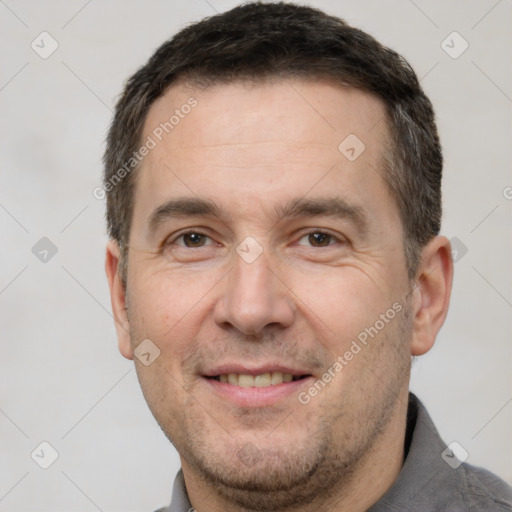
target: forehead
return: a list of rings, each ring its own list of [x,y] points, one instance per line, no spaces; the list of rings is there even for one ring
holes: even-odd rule
[[[214,85],[201,89],[186,83],[180,83],[169,88],[166,93],[155,101],[148,112],[144,127],[144,134],[149,135],[159,128],[161,124],[171,121],[172,129],[164,134],[181,135],[181,143],[199,138],[211,144],[229,142],[250,142],[249,137],[260,143],[267,136],[279,136],[284,141],[306,141],[319,142],[320,137],[327,144],[336,142],[348,129],[357,133],[370,144],[377,140],[385,127],[385,110],[381,100],[369,93],[347,86],[338,85],[324,80],[290,80],[269,79],[257,84],[242,81]],[[182,122],[187,117],[195,121]],[[198,104],[189,109],[191,103]],[[302,122],[296,125],[298,117]],[[378,124],[380,129],[373,130]]]
[[[282,80],[253,84],[241,82],[214,85],[202,90],[186,83],[174,85],[150,107],[144,126],[142,141],[152,140],[152,148],[143,160],[137,181],[135,205],[164,202],[171,196],[197,195],[219,200],[214,194],[231,192],[231,199],[239,198],[239,205],[253,205],[264,200],[293,200],[313,189],[333,192],[333,185],[339,190],[351,188],[364,196],[375,190],[386,188],[381,164],[386,134],[385,110],[381,101],[372,95],[348,86],[335,85],[326,81]]]

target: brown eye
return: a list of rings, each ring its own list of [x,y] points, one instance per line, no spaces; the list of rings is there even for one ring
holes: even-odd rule
[[[328,233],[324,233],[321,231],[314,231],[300,238],[298,242],[299,245],[307,245],[311,247],[326,247],[336,242],[336,238]]]
[[[211,241],[209,237],[200,233],[194,232],[188,232],[190,233],[185,233],[178,237],[175,242],[177,245],[190,248],[202,247],[206,245],[210,245]]]
[[[333,244],[336,240],[332,235],[322,232],[312,232],[305,235],[299,240],[298,245],[308,245],[312,247],[326,247]]]
[[[331,235],[330,235],[323,233],[317,232],[319,233],[312,233],[308,235],[308,240],[311,245],[317,247],[329,246],[332,238]]]

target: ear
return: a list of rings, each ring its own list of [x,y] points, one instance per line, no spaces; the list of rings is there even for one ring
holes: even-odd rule
[[[411,350],[413,356],[422,355],[432,348],[436,337],[445,320],[448,310],[453,278],[453,265],[450,241],[445,236],[436,236],[424,248],[422,252],[420,267],[418,271],[415,288],[413,292],[414,322]]]
[[[120,351],[123,356],[129,359],[133,359],[133,351],[131,347],[129,332],[130,334],[129,324],[126,306],[126,290],[120,275],[120,251],[118,243],[114,240],[110,240],[107,245],[105,267],[109,285],[111,297],[111,301],[118,341],[118,346]]]

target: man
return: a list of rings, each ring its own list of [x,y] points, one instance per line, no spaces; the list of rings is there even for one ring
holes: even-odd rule
[[[109,233],[106,265],[121,354],[135,361],[139,380],[151,411],[179,453],[182,467],[175,481],[171,506],[164,511],[276,510],[285,511],[512,510],[511,488],[489,472],[460,463],[439,437],[423,405],[408,390],[411,358],[430,350],[447,314],[453,270],[449,240],[440,235],[442,158],[432,108],[409,64],[369,35],[313,8],[279,4],[248,4],[189,26],[163,45],[128,82],[116,108],[105,155],[105,184]]]

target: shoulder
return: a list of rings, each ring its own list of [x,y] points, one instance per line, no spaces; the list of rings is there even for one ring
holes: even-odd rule
[[[395,512],[399,510],[410,510],[426,512],[512,512],[512,488],[497,476],[486,470],[457,460],[458,464],[450,464],[446,457],[453,461],[456,456],[441,438],[425,407],[412,393],[410,397],[407,424],[408,434],[406,438],[406,456],[402,470],[394,484],[375,506],[370,509],[371,512]]]
[[[466,501],[468,510],[472,512],[492,510],[497,512],[506,511],[512,511],[512,488],[508,484],[498,477],[487,470],[467,464],[463,464],[460,469],[463,469],[461,476],[463,481],[464,501]]]

